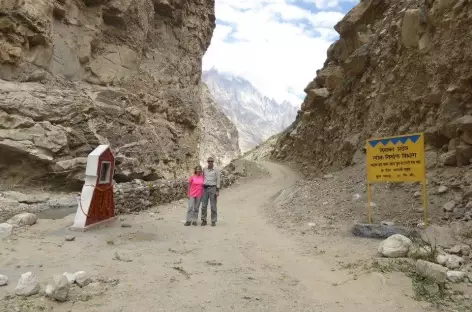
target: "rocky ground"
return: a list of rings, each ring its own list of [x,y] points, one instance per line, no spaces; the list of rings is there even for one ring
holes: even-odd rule
[[[286,212],[286,218],[280,218],[279,207],[290,204],[284,194],[292,192],[300,176],[282,165],[264,164],[262,171],[260,165],[246,166],[246,178],[223,190],[219,202],[219,221],[216,227],[183,227],[186,204],[183,200],[122,216],[113,226],[83,233],[68,232],[73,216],[56,220],[22,217],[29,226],[16,227],[1,239],[0,282],[8,277],[7,285],[0,287],[1,298],[0,311],[196,311],[259,311],[267,309],[273,311],[311,311],[315,310],[340,311],[462,311],[471,295],[467,275],[455,283],[447,280],[432,297],[424,296],[425,289],[431,292],[437,289],[416,276],[412,279],[400,271],[401,267],[410,275],[417,262],[414,258],[397,260],[378,256],[379,251],[389,256],[384,250],[392,250],[392,244],[385,243],[379,248],[380,241],[348,236],[349,219],[333,220],[331,227],[319,222],[326,208],[322,203],[329,200],[337,173],[318,181],[319,201],[304,202],[304,212],[312,211],[310,222],[305,224],[294,214]],[[453,250],[457,241],[452,238],[443,252],[464,254],[460,270],[466,269],[469,262],[464,249]],[[302,211],[301,202],[292,201],[291,210]],[[403,256],[414,244],[399,244]],[[61,276],[66,271],[67,284]]]

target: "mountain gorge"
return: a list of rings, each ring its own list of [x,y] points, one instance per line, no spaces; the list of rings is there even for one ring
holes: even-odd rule
[[[208,87],[213,97],[228,118],[235,124],[239,134],[239,144],[242,152],[246,152],[270,137],[271,136],[284,130],[294,121],[297,109],[290,103],[285,101],[280,103],[263,95],[248,81],[242,78],[226,73],[222,73],[215,69],[211,69],[203,72],[202,79]]]

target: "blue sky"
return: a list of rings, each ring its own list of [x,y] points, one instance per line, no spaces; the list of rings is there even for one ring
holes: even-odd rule
[[[308,83],[315,77],[317,69],[321,68],[326,58],[326,52],[329,45],[339,37],[332,27],[360,0],[216,0],[216,10],[217,26],[214,32],[211,44],[203,60],[203,68],[208,69],[214,67],[221,71],[228,72],[246,78],[265,95],[280,101],[287,100],[299,107],[304,95],[303,90]]]

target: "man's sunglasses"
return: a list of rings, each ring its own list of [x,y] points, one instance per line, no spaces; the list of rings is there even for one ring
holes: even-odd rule
[[[215,161],[209,161],[211,160],[207,161],[207,162],[212,163]]]

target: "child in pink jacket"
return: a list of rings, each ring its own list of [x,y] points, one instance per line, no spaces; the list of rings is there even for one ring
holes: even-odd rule
[[[201,201],[203,195],[203,191],[204,177],[202,173],[202,167],[198,165],[194,169],[194,174],[189,178],[188,183],[188,208],[186,221],[185,226],[190,226],[192,223],[195,227],[197,224],[198,214]]]

